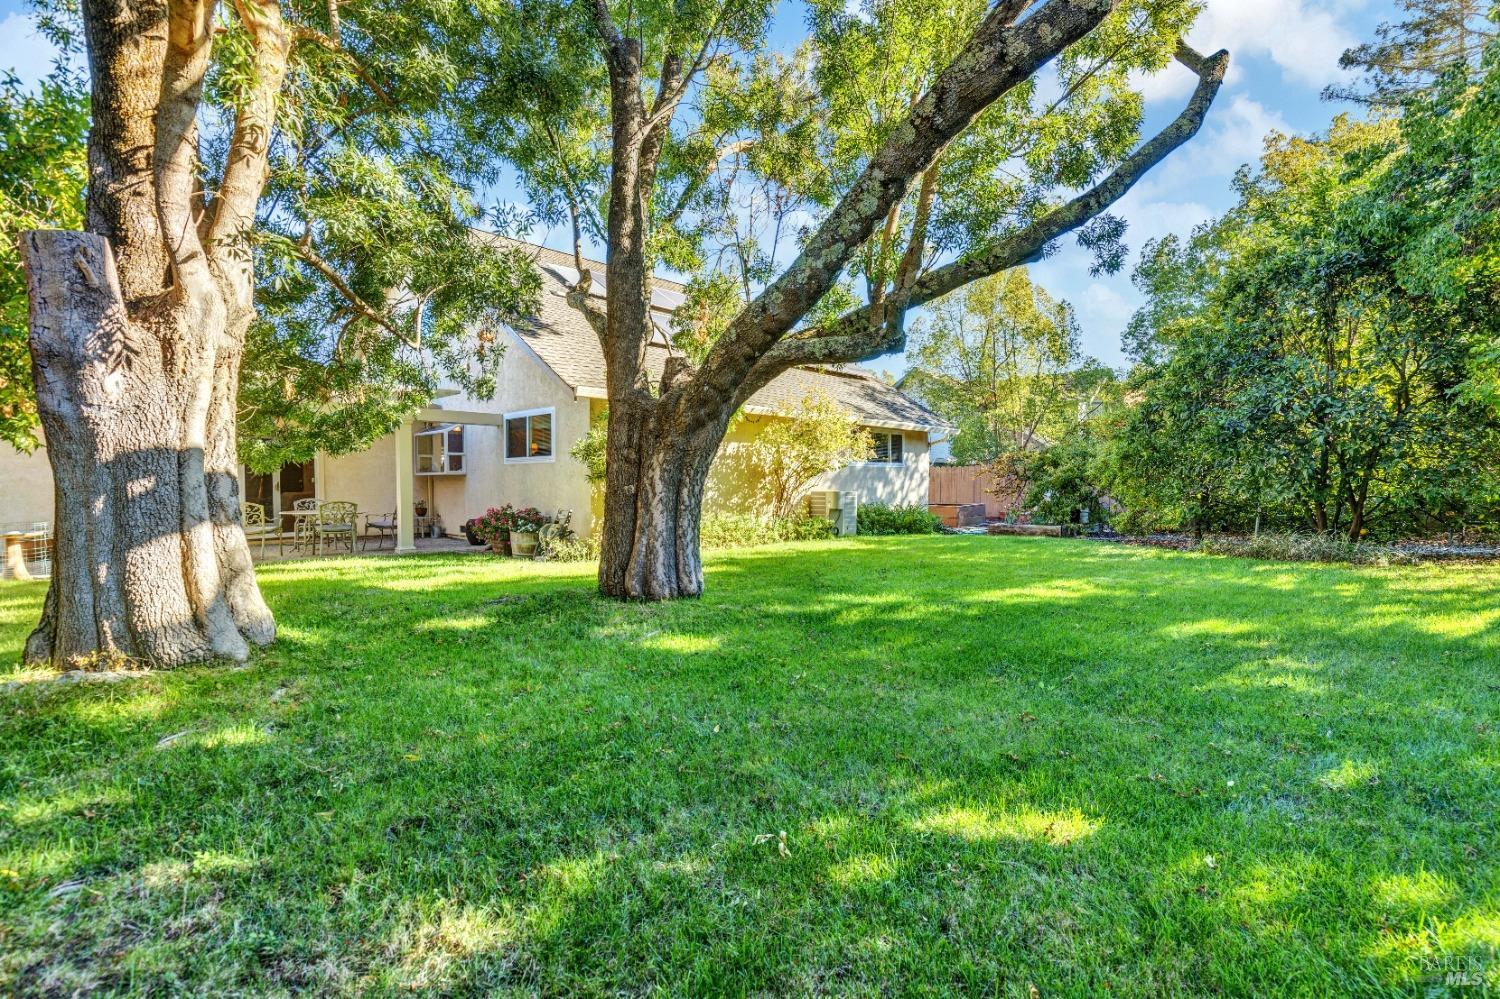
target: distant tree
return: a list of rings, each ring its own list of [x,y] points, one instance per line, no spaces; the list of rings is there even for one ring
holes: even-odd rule
[[[1400,126],[1404,150],[1361,203],[1366,238],[1392,247],[1393,267],[1403,287],[1433,298],[1453,309],[1464,327],[1490,330],[1476,345],[1470,376],[1462,388],[1467,399],[1500,408],[1500,337],[1494,317],[1500,316],[1500,201],[1494,194],[1500,187],[1500,40],[1488,45],[1477,82],[1463,75],[1450,75],[1435,90],[1405,104]]]
[[[1027,452],[1061,436],[1086,411],[1096,383],[1076,376],[1078,368],[1097,366],[1080,352],[1078,327],[1070,305],[1055,300],[1031,280],[1023,267],[985,278],[932,304],[928,315],[914,325],[907,347],[911,367],[902,384],[960,429],[953,445],[954,459],[964,464],[994,461],[1013,454]]]
[[[793,517],[809,484],[817,477],[869,457],[873,448],[873,437],[842,408],[821,392],[803,397],[796,409],[779,418],[770,418],[759,424],[758,431],[743,450],[745,464],[773,516],[781,518]]]
[[[1347,50],[1340,59],[1342,68],[1357,70],[1361,76],[1354,84],[1330,86],[1325,92],[1325,98],[1352,101],[1384,108],[1397,108],[1415,96],[1434,87],[1444,74],[1459,69],[1471,78],[1478,73],[1486,44],[1496,37],[1495,4],[1490,0],[1397,0],[1403,20],[1383,23],[1376,30],[1377,39]]]
[[[1358,123],[1340,119],[1320,140],[1277,138],[1255,172],[1241,173],[1237,206],[1184,244],[1173,241],[1152,245],[1138,274],[1149,301],[1133,328],[1132,345],[1146,365],[1135,377],[1144,398],[1122,431],[1117,455],[1121,482],[1137,484],[1139,496],[1164,508],[1174,503],[1196,523],[1247,518],[1250,509],[1265,509],[1307,529],[1358,538],[1378,520],[1386,531],[1409,529],[1422,517],[1450,516],[1467,496],[1490,496],[1494,448],[1500,445],[1500,427],[1492,410],[1464,398],[1461,392],[1474,352],[1493,340],[1493,322],[1413,280],[1410,218],[1381,207],[1395,196],[1391,178],[1405,157],[1397,122]]]

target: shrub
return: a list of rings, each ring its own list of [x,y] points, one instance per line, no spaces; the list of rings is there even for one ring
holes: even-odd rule
[[[884,504],[862,504],[857,509],[857,527],[860,534],[880,535],[931,534],[937,532],[942,520],[924,506],[916,505],[889,506]]]
[[[570,450],[570,455],[585,466],[587,480],[592,484],[598,486],[605,482],[607,465],[608,410],[604,409],[594,417],[587,432],[574,445]]]
[[[704,549],[730,549],[794,541],[821,540],[834,538],[832,522],[821,518],[765,518],[747,514],[714,514],[704,516],[701,523],[700,540]],[[601,541],[598,533],[585,538],[571,537],[554,540],[545,548],[544,559],[561,562],[596,561],[600,555]]]
[[[543,554],[544,560],[562,562],[580,562],[597,561],[600,554],[600,538],[597,533],[586,537],[571,536],[555,539],[547,546]]]
[[[762,422],[754,438],[739,451],[750,477],[757,482],[769,512],[774,518],[786,520],[796,517],[808,485],[818,476],[871,457],[873,437],[827,395],[815,392],[808,395],[786,417]]]
[[[1308,562],[1336,562],[1376,566],[1416,564],[1419,560],[1414,554],[1391,546],[1366,542],[1352,542],[1328,535],[1263,532],[1255,537],[1221,536],[1206,536],[1199,547],[1206,553],[1279,561]]]
[[[833,526],[831,522],[820,518],[764,518],[749,514],[713,514],[702,517],[699,540],[705,549],[724,549],[802,540],[819,540],[833,537]]]

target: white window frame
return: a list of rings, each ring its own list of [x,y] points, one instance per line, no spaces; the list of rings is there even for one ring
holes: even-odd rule
[[[904,467],[907,450],[904,431],[870,427],[866,428],[872,436],[883,435],[899,439],[901,443],[901,457],[899,461],[882,461],[871,458],[858,463],[860,467],[885,468]]]
[[[414,433],[414,451],[413,462],[414,474],[420,477],[447,476],[457,476],[466,474],[468,437],[463,424],[453,423],[433,423],[428,429]],[[436,456],[439,460],[439,467],[424,471],[421,467],[421,453],[417,450],[418,442],[425,438],[436,441]],[[459,432],[463,449],[457,451],[449,450],[449,436],[455,429]],[[458,470],[451,468],[451,460],[455,455],[460,459]]]
[[[555,407],[542,407],[526,410],[503,413],[500,444],[504,464],[522,464],[549,463],[555,461],[558,448],[557,425]],[[550,419],[552,430],[552,453],[546,456],[526,456],[515,458],[509,456],[508,445],[509,441],[508,424],[512,419],[527,418],[546,414]],[[527,431],[529,447],[529,422]]]

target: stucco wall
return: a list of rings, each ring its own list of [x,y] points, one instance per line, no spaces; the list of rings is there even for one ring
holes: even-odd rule
[[[808,487],[808,491],[836,489],[854,491],[860,503],[879,503],[891,505],[927,504],[930,447],[925,433],[904,432],[904,462],[899,465],[864,463],[849,466],[818,477]],[[735,423],[727,435],[711,471],[704,502],[705,512],[760,512],[762,508],[753,474],[746,469],[741,457],[742,451],[767,423],[781,417],[749,415]]]
[[[7,444],[0,443],[0,524],[27,523],[42,521],[52,522],[54,515],[53,490],[51,468],[45,450],[40,448],[28,455],[16,451]]]
[[[317,488],[319,500],[347,501],[356,503],[360,512],[375,515],[386,514],[396,509],[396,496],[394,434],[375,441],[368,449],[336,457],[322,456],[319,462]]]
[[[846,467],[819,477],[809,486],[809,490],[853,490],[861,504],[876,503],[891,505],[928,505],[930,446],[924,433],[906,432],[904,436],[904,461],[899,465],[864,463]]]
[[[433,478],[434,507],[448,532],[457,534],[466,520],[481,514],[491,505],[533,506],[550,515],[563,508],[573,512],[573,529],[586,534],[593,529],[593,504],[583,465],[567,453],[589,426],[590,400],[574,398],[574,392],[513,337],[507,337],[507,348],[497,371],[497,388],[492,400],[480,400],[461,395],[438,400],[437,408],[497,414],[547,408],[553,409],[553,455],[550,461],[505,462],[503,427],[470,424],[465,426],[466,475]]]

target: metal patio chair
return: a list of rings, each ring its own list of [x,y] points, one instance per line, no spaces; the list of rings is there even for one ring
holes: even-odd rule
[[[248,543],[260,542],[260,555],[264,558],[266,541],[275,539],[278,544],[278,553],[282,553],[284,536],[279,521],[274,524],[268,520],[265,508],[262,504],[244,501],[241,505],[243,530]]]
[[[355,550],[354,543],[357,514],[357,504],[345,501],[329,501],[321,504],[317,509],[317,515],[314,519],[314,528],[317,544],[317,554],[324,554],[325,544],[344,545],[352,555]]]

